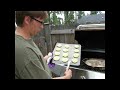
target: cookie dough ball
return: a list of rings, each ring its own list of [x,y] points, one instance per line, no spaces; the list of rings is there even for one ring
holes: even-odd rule
[[[58,56],[60,55],[60,52],[55,52],[55,55]]]
[[[57,50],[58,52],[61,51],[61,48],[56,48],[56,52]]]
[[[74,53],[73,57],[78,58],[79,56],[79,54],[78,53]]]
[[[73,58],[72,60],[72,64],[73,62],[74,64],[78,62],[78,59],[77,58]]]
[[[67,61],[68,63],[68,58],[62,58],[62,62],[66,63]]]
[[[62,44],[57,44],[57,48],[58,46],[59,48],[62,47]]]
[[[75,53],[79,53],[79,49],[75,49],[74,51]]]
[[[76,49],[79,48],[79,45],[74,45],[74,46]]]
[[[68,53],[63,53],[63,57],[68,57]]]
[[[59,56],[55,56],[53,59],[56,61],[57,61],[61,58]]]
[[[63,49],[63,52],[68,52],[70,50],[66,49]]]
[[[69,46],[70,45],[65,45],[65,49],[66,47],[68,50]]]

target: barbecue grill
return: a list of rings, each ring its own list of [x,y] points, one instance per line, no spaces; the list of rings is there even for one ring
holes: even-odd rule
[[[81,44],[81,62],[79,68],[86,69],[86,70],[90,70],[94,71],[101,72],[105,73],[105,69],[103,70],[101,69],[91,68],[85,65],[82,61],[83,59],[88,58],[99,58],[97,59],[101,58],[105,60],[105,28],[101,27],[103,28],[101,28],[99,27],[98,29],[96,25],[95,28],[90,29],[85,27],[85,26],[82,28],[80,28],[75,31],[75,40],[79,43],[77,44]],[[105,25],[103,26],[105,27]]]
[[[72,71],[73,72],[72,79],[105,79],[105,69],[91,68],[85,65],[85,63],[81,61],[83,60],[86,58],[98,58],[98,59],[100,58],[104,60],[105,60],[105,28],[102,28],[102,30],[99,26],[99,28],[95,29],[97,28],[88,29],[88,28],[86,29],[82,28],[75,30],[75,39],[78,43],[79,44],[81,45],[81,60],[80,65],[78,66],[72,66],[71,64],[70,68]],[[66,66],[56,65],[54,66],[56,67],[51,69],[56,75],[61,76],[63,75],[65,70]]]

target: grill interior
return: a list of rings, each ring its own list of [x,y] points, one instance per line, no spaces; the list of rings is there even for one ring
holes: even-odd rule
[[[75,40],[77,40],[80,45],[81,43],[82,49],[105,49],[105,30],[100,30],[102,31],[75,31]]]

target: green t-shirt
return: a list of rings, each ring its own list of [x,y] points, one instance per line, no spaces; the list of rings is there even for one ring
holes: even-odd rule
[[[15,79],[51,79],[52,77],[52,75],[48,67],[48,66],[43,58],[43,56],[41,52],[34,42],[33,41],[32,39],[27,40],[22,37],[18,35],[15,35]]]

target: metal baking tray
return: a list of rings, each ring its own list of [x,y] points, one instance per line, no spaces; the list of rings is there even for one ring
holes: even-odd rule
[[[71,62],[70,65],[77,66],[81,65],[80,64],[81,58],[81,45],[79,44],[74,44],[60,43],[56,43],[56,44],[53,51],[53,58],[52,63],[58,64],[62,64],[67,65],[68,61],[72,61]],[[54,60],[55,55],[56,57],[55,53],[57,48],[60,48],[60,50],[56,52],[60,52],[60,54],[56,56],[60,57],[59,58],[59,60]],[[64,57],[63,58],[63,53],[68,53],[68,56],[64,58],[68,58],[68,60],[67,62],[63,62],[62,60]],[[78,60],[77,63],[73,63],[72,60],[74,58],[76,58]],[[80,54],[79,55],[77,58],[75,57],[74,57],[74,53]],[[78,49],[80,51],[78,52],[74,52],[75,49]],[[73,47],[76,45],[80,47],[77,48]],[[69,51],[67,52],[63,51],[66,49]],[[66,45],[70,46],[68,47],[70,48],[66,48]],[[59,47],[57,46],[61,45],[61,47]]]

